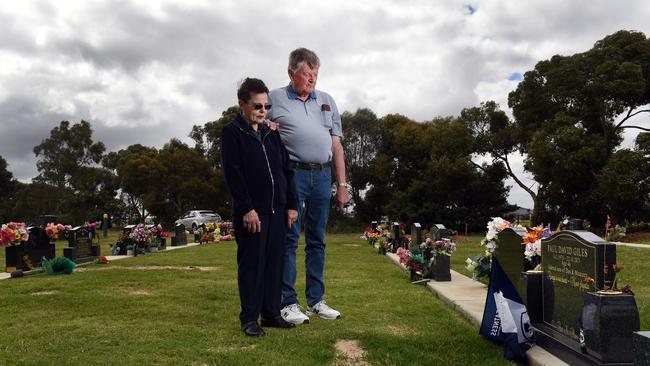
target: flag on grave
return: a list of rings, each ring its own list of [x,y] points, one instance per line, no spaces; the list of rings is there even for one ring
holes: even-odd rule
[[[501,266],[496,257],[492,257],[492,264],[489,284],[482,322],[479,334],[499,344],[504,344],[504,355],[507,359],[522,362],[526,362],[526,351],[531,347],[532,329],[526,307],[516,289]]]

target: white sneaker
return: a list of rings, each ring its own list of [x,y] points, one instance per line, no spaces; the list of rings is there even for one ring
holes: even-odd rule
[[[309,324],[309,317],[304,314],[301,310],[300,306],[297,304],[291,304],[286,306],[281,310],[281,314],[282,318],[286,321],[297,325],[304,324]]]
[[[340,318],[341,316],[340,312],[333,309],[327,305],[323,300],[314,305],[308,308],[307,313],[306,311],[307,316],[311,316],[316,315],[321,318],[331,320]]]

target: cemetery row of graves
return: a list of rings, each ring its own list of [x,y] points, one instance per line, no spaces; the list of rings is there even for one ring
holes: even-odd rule
[[[624,266],[617,262],[617,245],[584,229],[582,220],[564,220],[555,231],[543,226],[527,228],[514,226],[503,218],[493,218],[487,225],[487,233],[479,245],[483,253],[466,258],[466,268],[476,280],[491,279],[491,266],[497,260],[528,312],[517,323],[526,344],[536,344],[571,365],[636,364],[650,364],[650,332],[640,332],[640,315],[631,286],[618,283],[617,276]],[[407,236],[407,224],[400,222],[389,222],[386,218],[380,222],[373,221],[361,236],[376,248],[379,254],[393,253],[399,256],[400,263],[408,270],[412,283],[431,281],[452,281],[450,258],[458,247],[452,240],[454,232],[437,223],[427,230],[418,223],[413,223]],[[491,329],[493,337],[500,326],[498,321],[486,324],[487,317],[484,313],[482,328]],[[486,303],[495,302],[488,291]]]
[[[0,244],[4,247],[5,261],[5,271],[15,276],[21,276],[27,272],[42,269],[52,272],[51,263],[65,263],[66,261],[56,257],[56,251],[55,242],[62,239],[67,241],[67,245],[63,250],[63,258],[75,264],[81,264],[106,259],[101,251],[99,226],[98,222],[75,227],[58,223],[49,223],[44,226],[28,226],[24,223],[10,222],[2,225],[0,229]],[[164,231],[160,224],[154,225],[126,225],[115,243],[110,245],[110,255],[121,255],[134,256],[151,252],[157,252],[166,249],[168,238],[172,247],[188,245],[188,235],[193,235],[194,242],[201,244],[218,241],[226,241],[233,240],[233,234],[232,223],[228,221],[204,223],[191,233],[181,224],[177,224],[171,233]]]

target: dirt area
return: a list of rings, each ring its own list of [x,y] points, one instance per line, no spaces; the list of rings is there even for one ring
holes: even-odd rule
[[[44,296],[57,294],[60,292],[58,291],[39,291],[41,292],[36,292],[30,294],[33,296]]]
[[[357,340],[338,340],[335,345],[337,353],[337,358],[333,365],[338,366],[367,366],[369,365],[367,361],[365,361],[366,351],[360,347]]]

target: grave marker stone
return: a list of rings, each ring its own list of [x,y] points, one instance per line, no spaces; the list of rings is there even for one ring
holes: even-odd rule
[[[422,229],[421,225],[418,223],[413,223],[411,229],[411,247],[415,246],[419,246],[422,242],[424,242],[423,236]]]
[[[5,252],[6,272],[12,272],[18,270],[27,271],[41,266],[42,258],[53,259],[55,256],[55,245],[47,235],[46,231],[41,227],[28,227],[29,239],[18,245],[14,245],[5,247]]]
[[[437,241],[442,239],[445,238],[449,238],[449,230],[442,224],[436,224],[431,227],[431,232],[430,236],[433,241]]]
[[[185,226],[182,224],[176,224],[174,227],[174,232],[171,241],[171,245],[174,246],[180,246],[187,245],[187,240],[185,232]]]
[[[542,283],[542,323],[534,324],[536,337],[541,346],[570,364],[631,364],[634,356],[632,337],[634,331],[638,331],[640,323],[638,310],[633,296],[625,294],[612,295],[596,291],[606,284],[610,285],[614,278],[612,265],[616,263],[616,246],[587,231],[561,231],[542,241],[542,265],[544,272]],[[593,279],[594,283],[590,284],[589,279]]]
[[[69,246],[63,251],[65,257],[77,263],[81,263],[94,261],[96,257],[100,255],[100,247],[97,245],[93,245],[92,238],[92,232],[86,227],[75,227],[69,232],[68,242]]]
[[[396,253],[401,244],[401,233],[400,226],[398,222],[394,222],[392,227],[391,234],[391,239],[392,253]]]

